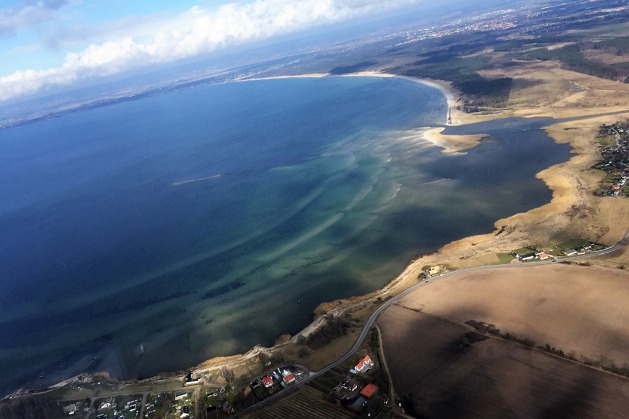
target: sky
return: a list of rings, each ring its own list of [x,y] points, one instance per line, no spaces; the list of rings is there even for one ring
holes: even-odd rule
[[[380,13],[392,9],[420,3],[427,0],[154,0],[3,0],[0,4],[0,102],[41,91],[49,86],[71,86],[78,82],[95,79],[153,65],[167,63],[236,46]]]

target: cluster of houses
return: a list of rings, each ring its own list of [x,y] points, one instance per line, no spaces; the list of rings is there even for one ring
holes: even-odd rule
[[[356,413],[367,412],[367,416],[370,416],[370,411],[373,407],[368,403],[376,397],[380,397],[379,393],[379,387],[373,383],[371,378],[364,374],[374,367],[374,363],[368,355],[359,360],[355,366],[349,370],[349,374],[344,377],[332,390],[326,397],[328,401],[341,406]],[[371,412],[373,416],[377,415],[377,411]]]
[[[615,145],[601,149],[602,162],[598,163],[595,167],[604,170],[615,179],[610,186],[608,191],[604,191],[605,194],[612,196],[619,196],[624,188],[629,183],[629,123],[625,122],[619,122],[612,125],[603,125],[600,129],[599,136],[613,136]]]
[[[64,406],[63,409],[64,413],[71,416],[77,414],[85,413],[86,412],[88,408],[87,404],[83,401],[77,401]]]
[[[543,251],[539,252],[519,253],[514,251],[510,254],[519,261],[526,262],[537,260],[541,260],[542,261],[557,257]],[[565,256],[569,256],[584,255],[592,250],[592,248],[597,245],[594,243],[583,243],[585,244],[572,248],[561,249],[560,247],[556,246],[557,249],[560,249],[561,253]]]
[[[219,392],[224,395],[225,391],[224,387],[218,391],[214,389],[207,389],[205,393],[207,398],[217,398],[215,403],[211,403],[205,407],[206,417],[214,417],[213,415],[220,410],[227,415],[231,415],[235,414],[235,410],[233,406],[226,400],[218,400]]]
[[[516,252],[513,252],[510,254],[518,260],[523,262],[535,260],[547,260],[552,257],[552,256],[548,254],[545,252],[533,252],[524,254],[520,254]]]
[[[186,402],[189,398],[191,394],[184,390],[180,390],[176,392],[174,398],[176,402],[182,402],[175,406],[176,413],[183,419],[191,417],[191,408]]]
[[[625,168],[627,169],[624,169],[619,180],[618,180],[610,187],[611,191],[611,195],[615,196],[619,196],[623,188],[627,183],[629,180],[629,168]]]
[[[592,250],[592,248],[596,245],[593,243],[588,243],[574,248],[568,249],[564,249],[562,252],[564,255],[569,256],[583,255]]]
[[[281,388],[283,388],[290,384],[294,383],[296,380],[296,375],[291,371],[287,368],[282,369],[278,368],[278,369],[264,376],[260,380],[261,384],[266,388],[272,388],[276,383],[280,385]]]
[[[301,379],[304,374],[302,370],[294,366],[285,366],[266,373],[249,384],[250,387],[255,397],[259,400],[263,400],[269,396],[290,386]]]

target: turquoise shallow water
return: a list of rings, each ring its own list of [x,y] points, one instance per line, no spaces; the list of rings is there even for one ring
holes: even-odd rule
[[[244,351],[256,343],[269,344],[281,333],[295,333],[311,320],[313,308],[320,302],[374,290],[396,275],[414,255],[431,251],[454,239],[490,230],[495,220],[550,200],[550,192],[533,174],[568,157],[568,148],[554,144],[542,131],[503,131],[466,155],[447,156],[409,131],[444,122],[447,104],[438,91],[404,79],[336,78],[271,80],[200,87],[84,111],[0,131],[0,230],[4,235],[0,247],[0,368],[4,373],[2,387],[5,391],[27,381],[38,386],[89,369],[106,369],[121,377],[144,376],[161,371],[185,368],[209,357]]]

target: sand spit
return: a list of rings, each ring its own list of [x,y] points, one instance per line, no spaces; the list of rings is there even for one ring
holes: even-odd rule
[[[423,137],[425,139],[437,146],[443,148],[442,153],[447,154],[454,154],[463,152],[478,145],[482,139],[487,137],[487,135],[479,134],[481,135],[446,135],[442,134],[444,128],[433,128],[424,132]]]
[[[243,78],[235,81],[239,82],[258,81],[263,80],[286,79],[305,78],[320,78],[324,77],[329,76],[329,73],[305,73],[307,74],[291,75],[282,75],[265,77]]]

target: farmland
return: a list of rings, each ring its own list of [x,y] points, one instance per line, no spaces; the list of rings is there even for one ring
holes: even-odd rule
[[[463,324],[471,320],[492,324],[502,332],[531,339],[538,345],[549,345],[568,353],[574,351],[576,356],[597,360],[603,357],[610,359],[619,367],[629,362],[629,355],[625,349],[629,346],[629,306],[625,303],[629,292],[629,272],[624,270],[603,268],[591,266],[558,265],[518,267],[518,269],[502,268],[485,271],[461,273],[436,282],[404,298],[400,303],[407,307]]]
[[[305,417],[314,418],[328,418],[335,419],[350,418],[354,416],[342,408],[339,408],[322,400],[324,393],[310,386],[304,386],[294,393],[288,396],[283,398],[278,402],[260,411],[250,415],[249,418],[274,419]]]
[[[629,400],[629,381],[504,341],[489,339],[475,344],[454,362],[444,366],[439,373],[429,377],[410,391],[413,411],[419,415],[433,418],[446,417],[589,417],[593,418],[608,417],[622,417]]]
[[[629,400],[629,380],[603,371],[603,369],[621,373],[626,369],[627,355],[621,348],[627,348],[629,309],[623,302],[629,294],[629,272],[596,267],[562,265],[506,268],[463,273],[442,279],[417,290],[386,310],[378,321],[382,331],[384,351],[396,391],[408,412],[423,417],[620,417]],[[475,325],[476,330],[464,324]]]

